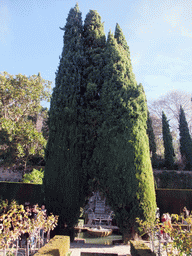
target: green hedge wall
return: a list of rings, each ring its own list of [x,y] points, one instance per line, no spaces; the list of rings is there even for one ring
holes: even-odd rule
[[[19,204],[23,204],[27,201],[28,201],[32,204],[37,203],[40,205],[44,202],[44,196],[43,187],[42,185],[32,184],[8,182],[7,181],[5,182],[0,182],[0,195],[3,200],[8,199],[9,203],[13,199],[15,199]],[[180,214],[185,205],[187,209],[192,210],[192,189],[156,189],[156,197],[157,205],[160,209],[160,214],[168,212],[171,214],[171,213]]]
[[[70,237],[68,236],[59,236],[57,235],[49,241],[45,246],[41,247],[37,253],[36,252],[35,256],[42,256],[40,255],[47,256],[66,256],[68,254],[70,246]]]
[[[32,204],[38,203],[40,206],[44,201],[44,196],[43,189],[42,185],[32,184],[23,183],[15,182],[9,182],[5,181],[7,182],[0,182],[0,195],[2,200],[3,200],[7,199],[9,203],[14,199],[16,200],[18,204],[24,204],[25,202],[29,202]]]
[[[192,189],[192,172],[185,171],[179,172],[181,171],[174,171],[170,170],[166,171],[160,171],[154,170],[154,177],[157,187],[158,188],[177,189]]]
[[[180,214],[185,205],[188,208],[186,209],[192,210],[192,189],[156,189],[156,197],[157,205],[160,209],[161,216],[163,213],[170,212],[168,213]]]

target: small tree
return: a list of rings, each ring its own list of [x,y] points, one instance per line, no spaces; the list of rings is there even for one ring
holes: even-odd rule
[[[192,140],[189,131],[188,124],[186,120],[185,113],[181,105],[180,107],[179,123],[180,141],[180,152],[184,162],[186,162],[186,168],[191,170],[192,168]]]
[[[149,140],[149,145],[151,156],[152,165],[155,164],[156,160],[157,160],[156,147],[155,136],[153,130],[152,124],[152,120],[149,114],[149,110],[148,112],[147,125],[147,132]]]
[[[175,157],[173,146],[172,140],[172,136],[170,130],[168,121],[166,116],[164,112],[162,112],[162,125],[163,135],[164,147],[165,151],[164,152],[165,164],[168,169],[173,169],[174,163],[174,155]]]
[[[50,95],[50,82],[43,79],[40,74],[27,77],[24,75],[19,74],[14,77],[6,72],[0,73],[0,122],[1,126],[0,131],[0,154],[4,161],[3,164],[22,165],[25,171],[28,161],[34,157],[44,157],[44,148],[46,144],[46,141],[42,135],[42,133],[37,131],[34,121],[36,116],[41,112],[42,108],[41,103],[40,105],[41,100],[45,100],[49,101]]]

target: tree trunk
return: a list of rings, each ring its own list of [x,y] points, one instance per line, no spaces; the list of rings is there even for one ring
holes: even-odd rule
[[[131,240],[138,240],[138,234],[136,232],[134,227],[130,227],[124,230],[122,235],[123,241],[125,244],[129,244],[127,243]]]

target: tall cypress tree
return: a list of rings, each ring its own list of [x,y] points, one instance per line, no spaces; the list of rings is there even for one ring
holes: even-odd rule
[[[188,124],[186,120],[185,114],[183,109],[181,105],[180,107],[179,123],[180,139],[180,150],[181,156],[186,160],[184,160],[186,163],[186,168],[190,170],[192,170],[192,140],[189,131]]]
[[[92,157],[95,146],[97,139],[97,130],[100,125],[101,120],[100,115],[100,95],[103,82],[104,78],[103,70],[104,64],[104,58],[103,54],[106,44],[106,40],[103,23],[101,22],[101,18],[97,11],[90,10],[86,16],[84,24],[84,28],[83,35],[85,63],[83,71],[83,85],[85,88],[84,99],[85,105],[85,124],[86,142],[84,147],[85,151],[84,168],[86,168],[89,175],[90,180],[94,179],[95,173],[97,169],[96,163],[93,162]]]
[[[115,32],[114,37],[116,38],[118,45],[122,46],[122,47],[125,51],[125,52],[127,59],[128,63],[127,61],[127,67],[128,77],[130,80],[135,82],[136,83],[135,75],[134,75],[131,62],[129,46],[128,47],[127,42],[123,33],[122,34],[122,29],[120,27],[118,23],[117,23],[115,28]]]
[[[105,53],[104,83],[101,92],[101,107],[102,123],[98,131],[98,139],[94,155],[95,162],[98,162],[100,172],[99,179],[100,188],[104,193],[116,216],[117,223],[123,234],[124,242],[135,237],[135,218],[139,217],[145,220],[154,220],[156,207],[155,196],[154,182],[149,152],[149,144],[146,132],[147,110],[146,100],[142,85],[137,85],[129,69],[129,59],[127,58],[128,52],[118,42],[110,32],[109,32]]]
[[[59,215],[59,226],[63,228],[65,223],[71,229],[77,221],[79,216],[79,208],[83,205],[87,188],[86,174],[82,166],[83,157],[82,155],[84,142],[83,129],[84,112],[83,111],[83,95],[81,95],[82,69],[84,55],[83,50],[82,32],[83,32],[82,20],[78,5],[70,10],[64,30],[64,45],[58,69],[56,73],[55,86],[51,100],[49,124],[49,137],[46,149],[46,163],[45,170],[44,185],[46,200],[46,204],[49,211]]]
[[[162,128],[163,132],[164,150],[164,154],[165,164],[168,169],[173,169],[174,165],[174,155],[175,157],[174,150],[172,140],[172,136],[170,130],[168,121],[166,116],[164,112],[162,112]]]
[[[154,165],[157,159],[156,148],[155,136],[153,131],[152,122],[151,118],[149,114],[149,110],[148,112],[147,125],[147,132],[149,140],[149,146],[151,155],[152,165]]]
[[[46,150],[46,162],[44,183],[46,199],[48,210],[60,215],[60,226],[66,224],[70,227],[74,227],[79,215],[79,209],[83,204],[86,195],[89,191],[89,181],[95,179],[100,188],[105,194],[116,215],[116,218],[126,240],[134,236],[135,228],[135,218],[139,217],[145,220],[154,220],[156,207],[155,198],[154,183],[150,159],[148,138],[146,133],[147,109],[145,94],[142,85],[137,85],[132,69],[127,43],[119,26],[116,26],[116,40],[110,33],[106,44],[103,26],[99,14],[95,11],[90,11],[86,17],[83,32],[82,27],[81,14],[77,5],[69,13],[65,29],[63,50],[58,70],[56,74],[56,83],[51,102],[49,126],[49,138]]]

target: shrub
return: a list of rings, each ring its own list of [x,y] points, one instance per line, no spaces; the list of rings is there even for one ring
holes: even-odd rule
[[[36,169],[32,169],[34,170],[30,173],[26,174],[24,174],[22,182],[25,183],[41,184],[43,184],[44,171],[42,169],[38,170]]]
[[[151,256],[155,256],[156,254],[152,252],[148,246],[141,241],[130,241],[131,249],[131,255],[134,256],[146,256],[150,255]]]

